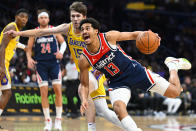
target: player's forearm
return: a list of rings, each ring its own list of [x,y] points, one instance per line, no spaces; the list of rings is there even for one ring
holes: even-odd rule
[[[136,40],[138,35],[144,31],[133,31],[135,32],[131,32],[131,36],[130,36],[132,40]]]
[[[40,30],[37,30],[33,29],[31,30],[21,31],[16,33],[17,36],[28,37],[36,37],[39,33],[40,35]]]
[[[51,32],[47,29],[31,29],[33,30],[29,30],[17,32],[18,37],[19,36],[28,37],[38,37],[47,35],[51,35],[53,33]]]
[[[27,47],[26,52],[27,60],[31,59],[32,53],[31,49]]]
[[[88,93],[89,91],[88,86],[86,86],[82,85],[81,92],[80,96],[81,94],[81,100],[82,102],[88,99]]]

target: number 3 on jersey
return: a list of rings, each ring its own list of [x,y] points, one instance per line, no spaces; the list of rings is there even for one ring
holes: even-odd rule
[[[51,53],[51,50],[50,43],[42,43],[41,46],[42,47],[41,52],[43,54],[47,53],[45,52]]]
[[[120,71],[118,67],[112,62],[110,63],[106,66],[105,65],[104,69],[107,70],[108,73],[113,76],[119,72]]]
[[[76,58],[79,59],[81,54],[82,54],[82,49],[73,48]]]

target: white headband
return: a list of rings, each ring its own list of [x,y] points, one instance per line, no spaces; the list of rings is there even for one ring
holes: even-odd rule
[[[49,17],[49,14],[47,12],[43,12],[39,14],[38,17],[39,18],[43,16]]]

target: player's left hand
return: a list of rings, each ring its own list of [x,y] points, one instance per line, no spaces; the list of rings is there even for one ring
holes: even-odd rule
[[[84,100],[83,101],[80,108],[81,115],[84,116],[86,109],[87,111],[88,105],[88,101]]]
[[[93,73],[95,77],[95,78],[102,74],[103,73],[97,70],[96,69]]]
[[[58,50],[55,54],[54,52],[55,57],[56,55],[56,59],[60,59],[60,61],[63,57],[63,53],[62,55]]]
[[[155,33],[159,40],[159,47],[160,45],[161,37],[157,34],[159,33],[152,32]],[[151,32],[153,31],[149,30],[147,31],[151,31]]]

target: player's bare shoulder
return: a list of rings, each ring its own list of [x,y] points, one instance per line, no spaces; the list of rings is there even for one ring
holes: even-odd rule
[[[15,28],[14,24],[11,24],[9,25],[5,28],[4,33],[10,30],[15,30],[16,32],[16,26]]]
[[[111,30],[113,31],[106,32],[105,36],[107,41],[111,43],[112,45],[112,43],[116,43],[116,42],[118,38],[118,36],[120,32],[115,30]]]
[[[14,24],[11,24],[9,25],[5,28],[3,32],[4,33],[4,37],[3,35],[4,39],[7,39],[8,40],[13,38],[11,34],[10,36],[8,33],[5,32],[12,30],[16,31],[16,26],[15,28]]]

